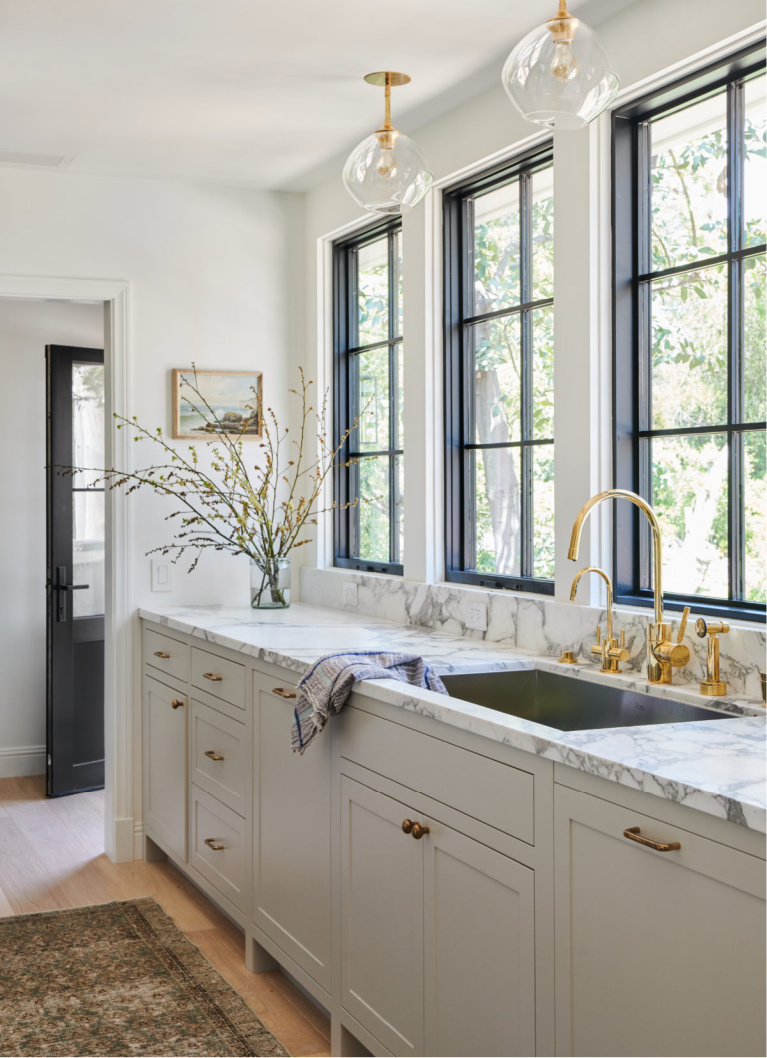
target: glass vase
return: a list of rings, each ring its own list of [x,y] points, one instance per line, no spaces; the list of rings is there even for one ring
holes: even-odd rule
[[[268,609],[287,608],[290,604],[290,557],[276,558],[259,557],[250,561],[251,608]]]

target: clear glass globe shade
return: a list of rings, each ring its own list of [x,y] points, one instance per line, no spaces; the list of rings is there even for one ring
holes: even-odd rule
[[[399,133],[392,148],[382,147],[376,134],[367,137],[350,153],[343,170],[343,181],[346,188],[355,201],[366,211],[382,214],[405,214],[424,197],[432,185],[433,176],[416,144],[404,134]]]
[[[556,42],[548,26],[544,24],[523,38],[510,54],[503,69],[502,80],[505,89],[515,107],[531,123],[555,130],[581,128],[608,107],[615,97],[619,88],[619,80],[608,55],[598,36],[580,20],[572,19],[575,28],[571,43]]]

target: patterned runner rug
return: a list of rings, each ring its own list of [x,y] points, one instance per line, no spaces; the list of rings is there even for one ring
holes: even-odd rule
[[[281,1056],[289,1054],[236,992],[150,897],[122,902],[0,919],[0,1054],[7,1056]]]

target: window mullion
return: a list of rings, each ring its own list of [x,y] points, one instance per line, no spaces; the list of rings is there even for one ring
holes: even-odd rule
[[[745,120],[743,82],[732,82],[727,89],[728,249],[731,255],[744,247],[743,193],[745,170]],[[729,590],[730,598],[742,601],[745,597],[745,500],[742,434],[730,432],[728,436],[728,518]],[[743,261],[731,259],[728,265],[728,420],[731,425],[743,421],[744,379]]]
[[[521,449],[520,472],[520,575],[533,576],[533,452],[524,442]],[[531,176],[525,172],[519,179],[520,248],[520,268],[521,298],[524,305],[532,300],[532,211]],[[520,319],[521,361],[521,437],[523,442],[530,440],[532,436],[533,411],[532,404],[532,312],[524,311]]]
[[[461,514],[463,543],[462,550],[463,570],[476,568],[477,556],[474,512],[476,504],[475,471],[477,457],[466,452],[465,445],[475,439],[476,381],[474,366],[474,329],[461,324],[462,391],[463,397],[461,432],[461,460],[464,484],[463,508]],[[460,277],[460,302],[462,316],[473,314],[474,304],[474,204],[471,196],[461,200]]]

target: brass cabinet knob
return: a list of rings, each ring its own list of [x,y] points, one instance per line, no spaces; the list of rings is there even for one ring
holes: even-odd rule
[[[204,844],[211,849],[215,851],[220,851],[225,849],[224,845],[216,842],[216,839],[208,838],[204,840]]]
[[[401,826],[404,833],[409,834],[411,833],[414,827],[414,823],[408,819],[404,819]]]
[[[428,825],[422,825],[416,822],[412,827],[412,835],[414,839],[419,840],[426,834],[430,832]]]
[[[163,651],[155,651],[153,656],[163,659],[169,659],[171,654]]]
[[[184,706],[185,702],[179,699],[174,699],[171,701],[171,705],[174,710]]]
[[[214,761],[221,761],[225,759],[224,755],[218,754],[213,750],[209,750],[204,753],[205,756]]]
[[[657,841],[643,836],[640,831],[640,827],[635,827],[627,828],[623,833],[626,838],[639,843],[658,852],[667,852],[679,850],[681,846],[679,842],[670,842],[666,843]]]
[[[272,693],[284,699],[294,699],[297,697],[297,693],[286,689],[282,687],[277,687],[273,689]]]
[[[224,679],[221,675],[215,674],[211,672],[203,673],[204,678],[212,682],[220,682]]]

